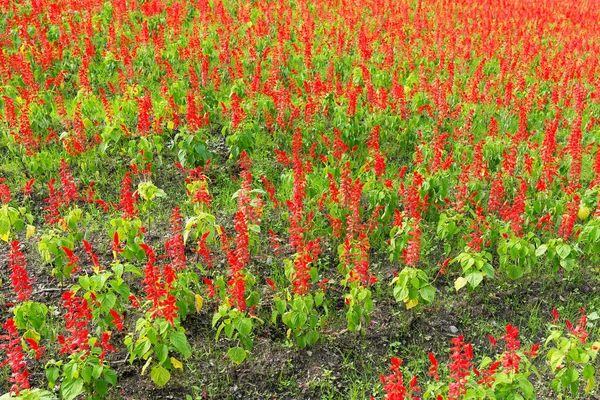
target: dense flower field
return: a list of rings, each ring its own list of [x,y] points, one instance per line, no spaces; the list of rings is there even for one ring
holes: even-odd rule
[[[86,0],[0,0],[0,240],[2,392],[25,399],[121,398],[123,370],[168,392],[174,380],[187,385],[186,376],[202,373],[200,343],[211,343],[223,352],[213,360],[232,370],[254,361],[257,342],[305,354],[345,335],[356,341],[381,325],[377,317],[386,306],[403,322],[402,315],[430,320],[434,310],[458,294],[466,299],[526,288],[540,282],[551,288],[566,282],[591,285],[585,305],[542,309],[544,332],[524,339],[512,320],[490,334],[467,327],[453,334],[447,357],[423,343],[416,370],[405,367],[390,346],[383,349],[381,361],[391,360],[390,376],[381,368],[373,372],[370,384],[358,395],[339,390],[336,398],[453,399],[583,398],[597,395],[600,296],[597,291],[600,254],[600,12],[597,1],[471,0],[295,0]],[[182,393],[181,397],[210,398],[208,387]],[[302,398],[324,398],[324,393],[307,391]],[[446,346],[446,338],[435,337],[437,350]],[[552,289],[535,295],[552,297]]]

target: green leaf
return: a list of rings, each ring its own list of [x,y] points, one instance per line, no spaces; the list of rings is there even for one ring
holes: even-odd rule
[[[239,332],[240,335],[246,336],[250,334],[253,326],[250,318],[240,317],[239,317],[235,319],[234,324],[235,329]]]
[[[252,307],[258,304],[260,300],[260,296],[259,296],[258,292],[254,291],[247,297],[246,302],[247,307]]]
[[[547,253],[545,252],[548,251],[548,245],[546,244],[542,244],[536,249],[535,250],[535,255],[536,257],[540,257]]]
[[[139,357],[143,357],[150,349],[151,348],[151,344],[150,340],[146,336],[139,338],[136,344],[132,353],[132,357],[134,355]]]
[[[96,364],[93,366],[92,375],[93,379],[98,379],[101,375],[104,368],[104,366],[100,364]]]
[[[154,367],[153,367],[150,375],[152,380],[157,386],[161,387],[165,385],[170,379],[170,372],[165,368],[159,365],[158,365]]]
[[[113,386],[116,386],[117,382],[117,375],[115,371],[110,369],[104,371],[104,379]]]
[[[560,351],[556,349],[551,349],[553,350],[550,350],[547,356],[549,359],[552,370],[554,371],[556,370],[558,366],[562,365],[563,362],[565,357],[565,354]]]
[[[245,360],[246,356],[246,352],[243,348],[239,347],[233,347],[228,350],[228,355],[235,364],[239,364]]]
[[[317,342],[317,341],[319,337],[319,332],[314,330],[310,330],[306,335],[306,341],[308,345],[312,345]]]
[[[82,369],[80,375],[84,380],[85,382],[89,384],[92,378],[92,376],[93,368],[89,367],[86,367]]]
[[[592,377],[593,377],[595,372],[595,368],[590,364],[587,364],[583,369],[582,374],[585,379],[588,380]]]
[[[190,357],[192,353],[191,348],[184,333],[182,332],[174,332],[170,337],[170,342],[176,350],[177,349],[185,358]]]
[[[466,278],[472,288],[476,288],[482,282],[483,278],[483,274],[479,272],[475,272],[467,275]]]
[[[404,300],[408,295],[409,291],[406,287],[402,286],[396,286],[393,291],[394,298],[399,302]]]
[[[59,368],[55,367],[51,367],[46,370],[46,377],[49,383],[49,387],[52,389],[60,373],[60,372]]]
[[[485,263],[482,268],[481,271],[486,277],[494,277],[495,274],[494,269],[491,264],[487,263]]]
[[[520,266],[516,265],[512,264],[514,265],[508,265],[507,268],[506,272],[508,277],[514,280],[518,279],[522,276],[524,272],[523,270]]]
[[[419,290],[419,292],[422,298],[425,303],[432,303],[435,297],[436,291],[435,287],[431,285],[426,285]]]
[[[567,244],[562,244],[557,247],[556,251],[560,258],[564,260],[565,259],[568,257],[571,251],[571,247]]]
[[[83,392],[84,381],[81,379],[65,379],[62,383],[60,389],[61,397],[65,400],[72,400],[74,399]]]
[[[573,382],[572,382],[570,386],[570,389],[572,396],[576,396],[579,390],[579,381],[577,380]]]
[[[212,322],[212,327],[214,328],[219,320],[220,320],[222,316],[220,313],[216,313],[213,315]]]
[[[569,386],[569,385],[577,380],[578,376],[579,375],[577,370],[572,366],[571,366],[562,377],[561,380],[561,384],[565,387]]]
[[[323,292],[319,292],[315,294],[314,298],[315,300],[315,304],[317,307],[321,305],[323,301],[324,297],[324,293]]]
[[[156,355],[158,359],[158,360],[161,364],[165,362],[168,357],[168,348],[164,343],[163,345],[162,343],[157,345],[154,349]]]
[[[517,379],[518,381],[519,386],[523,392],[523,393],[527,399],[531,398],[533,396],[534,392],[534,388],[532,384],[526,377],[522,375],[518,375]]]
[[[568,272],[572,271],[575,267],[576,269],[577,264],[576,260],[572,258],[568,258],[570,259],[566,259],[560,260],[560,264],[563,269]]]
[[[539,257],[546,253],[548,247],[546,244],[542,244],[536,249],[535,253],[536,257]]]
[[[101,398],[105,398],[107,393],[108,393],[108,383],[104,380],[96,380],[94,384],[94,390],[99,394]]]

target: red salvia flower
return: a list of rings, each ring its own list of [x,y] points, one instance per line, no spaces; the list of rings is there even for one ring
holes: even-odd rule
[[[504,369],[509,372],[519,373],[519,365],[521,358],[516,352],[520,347],[520,342],[518,339],[518,328],[508,324],[506,327],[506,334],[502,337],[506,342],[505,346],[507,350],[503,353],[501,362]]]
[[[147,136],[150,132],[151,121],[150,121],[152,109],[153,108],[152,103],[150,92],[145,86],[141,97],[136,99],[138,106],[138,118],[137,131],[140,136]]]
[[[332,233],[335,238],[339,238],[341,236],[342,230],[342,223],[339,219],[334,217],[329,214],[325,216],[330,222],[332,229]]]
[[[208,208],[210,208],[211,196],[208,190],[208,179],[200,167],[189,170],[189,176],[185,180],[187,187],[187,194],[191,199],[191,204],[197,204],[204,205]],[[207,162],[206,166],[210,162]]]
[[[444,275],[449,264],[452,259],[451,257],[447,257],[443,262],[440,267],[439,273],[443,275]]]
[[[71,172],[65,160],[61,158],[60,178],[61,186],[63,190],[63,195],[64,207],[68,207],[71,202],[75,202],[79,199],[79,195]]]
[[[9,186],[3,183],[5,180],[4,178],[0,178],[0,203],[7,204],[11,199],[11,194]]]
[[[408,243],[407,247],[404,252],[404,260],[408,266],[413,266],[419,261],[420,255],[421,232],[420,223],[420,219],[415,219],[411,224],[411,230],[409,234],[410,237]]]
[[[175,207],[172,211],[169,230],[170,234],[165,243],[165,248],[167,255],[171,260],[171,264],[175,269],[177,271],[181,271],[185,269],[186,265],[185,246],[182,233],[182,219],[179,207]]]
[[[242,311],[246,310],[245,297],[246,279],[243,270],[249,258],[248,243],[249,245],[247,222],[246,217],[242,211],[237,211],[235,217],[235,229],[237,233],[236,238],[236,249],[228,252],[227,257],[230,269],[227,283],[230,296],[230,303],[235,307]]]
[[[493,182],[490,191],[488,206],[488,210],[491,212],[498,212],[503,208],[504,204],[505,186],[504,188],[503,176],[501,172],[499,172]]]
[[[276,154],[276,159],[277,161],[285,166],[289,165],[291,161],[290,161],[286,152],[276,149],[274,149],[274,150]]]
[[[528,356],[531,359],[535,357],[539,356],[538,351],[540,344],[541,343],[538,343],[533,345],[532,346],[530,350],[531,351],[525,351],[524,354]]]
[[[379,137],[380,127],[376,126],[370,134],[370,138],[367,142],[367,147],[368,145],[370,155],[374,158],[374,166],[375,172],[377,177],[381,177],[385,172],[385,161],[383,156],[380,150],[380,141]]]
[[[21,343],[21,337],[18,332],[16,325],[12,318],[6,321],[2,326],[9,334],[0,336],[0,340],[4,342],[0,344],[0,349],[5,351],[7,359],[0,364],[0,368],[7,364],[11,364],[12,373],[8,380],[9,383],[13,383],[10,389],[10,394],[18,396],[21,391],[30,388],[29,379],[29,372],[27,368],[27,365],[24,360],[25,356]]]
[[[13,101],[10,97],[3,95],[2,99],[4,103],[4,108],[5,120],[7,121],[10,128],[15,128],[17,125],[17,121],[15,109],[15,105]]]
[[[22,190],[24,195],[26,196],[30,196],[32,192],[32,188],[34,183],[36,180],[37,179],[33,178],[26,182],[26,183]]]
[[[84,239],[82,241],[84,246],[84,250],[88,255],[90,258],[95,267],[101,268],[99,262],[97,254],[93,251],[91,244]]]
[[[88,301],[84,298],[76,297],[73,292],[67,291],[62,295],[63,305],[67,312],[64,317],[65,323],[65,327],[70,334],[66,337],[62,335],[58,335],[58,343],[62,345],[60,354],[68,353],[69,354],[75,354],[83,352],[83,356],[89,353],[90,347],[88,342],[89,338],[89,323],[92,317],[92,312],[88,305]]]
[[[208,278],[204,277],[203,280],[206,285],[207,285],[207,289],[206,290],[209,297],[209,298],[213,298],[216,294],[216,291],[212,280]]]
[[[208,231],[203,233],[203,234],[197,241],[197,248],[195,252],[200,255],[208,268],[212,268],[212,262],[213,256],[212,252],[208,249],[207,244],[207,239],[210,233]]]
[[[64,246],[61,247],[61,248],[69,260],[69,261],[66,266],[70,268],[70,274],[73,274],[78,271],[78,267],[77,263],[79,262],[79,257],[74,254],[74,252],[70,249]]]
[[[140,306],[139,301],[135,295],[129,295],[128,298],[130,300],[132,307],[137,308]]]
[[[113,237],[113,244],[111,250],[112,250],[114,259],[118,259],[117,258],[118,253],[124,252],[122,248],[121,248],[119,236],[118,231],[115,231]]]
[[[235,130],[238,126],[245,118],[246,114],[240,105],[240,99],[236,92],[233,92],[231,96],[231,112],[232,130]]]
[[[478,385],[485,385],[489,388],[492,388],[492,384],[495,380],[495,375],[499,366],[501,365],[501,361],[496,361],[492,363],[488,369],[479,371],[473,367],[473,371],[478,378],[481,378],[477,382]]]
[[[101,364],[102,364],[105,358],[108,353],[108,351],[117,352],[117,349],[112,346],[109,342],[111,336],[110,332],[107,331],[103,332],[101,338],[100,342],[96,342],[94,346],[99,347],[101,348],[101,352],[99,356],[100,365]]]
[[[273,203],[273,204],[276,209],[279,205],[279,202],[276,197],[275,192],[275,187],[272,182],[267,179],[264,175],[260,175],[260,178],[263,184],[263,185],[269,196],[269,198]]]
[[[151,246],[143,243],[139,245],[145,253],[148,260],[144,272],[144,278],[142,282],[145,291],[147,295],[147,299],[151,302],[152,305],[150,309],[153,317],[160,313],[160,306],[162,297],[166,294],[165,286],[161,281],[161,274],[159,268],[155,265],[156,259],[155,253]]]
[[[129,172],[127,172],[125,176],[121,182],[121,190],[119,207],[123,213],[123,217],[128,219],[137,217],[137,211],[135,203],[136,203],[132,188],[133,184]]]
[[[432,352],[428,352],[428,356],[431,364],[428,374],[437,380],[439,380],[440,379],[438,369],[439,363],[438,361]]]
[[[584,309],[579,309],[581,316],[578,321],[578,325],[574,327],[568,318],[566,321],[567,328],[571,334],[581,341],[581,343],[585,344],[590,333],[586,330],[587,318]]]
[[[560,316],[556,308],[553,308],[552,312],[553,318],[552,323],[556,323],[560,318]]]
[[[35,340],[31,338],[25,338],[25,340],[30,350],[33,350],[35,353],[35,359],[39,359],[42,355],[45,348],[38,345],[40,344]]]
[[[460,335],[450,341],[452,345],[450,358],[453,360],[449,365],[450,373],[449,377],[454,381],[449,384],[449,400],[455,400],[461,398],[466,391],[465,387],[470,368],[472,367],[471,358],[472,360],[472,345],[464,343],[464,337]]]
[[[576,221],[579,208],[580,200],[580,196],[576,193],[575,193],[572,200],[568,203],[565,208],[565,212],[562,217],[562,219],[558,233],[564,240],[569,240],[573,232],[573,228]]]
[[[174,327],[174,322],[178,315],[177,312],[180,309],[176,305],[177,300],[173,294],[169,292],[161,302],[161,308],[162,306],[161,314],[165,319],[168,322]]]
[[[44,201],[49,204],[43,209],[48,213],[45,216],[46,223],[52,225],[57,223],[62,220],[59,210],[61,206],[62,202],[60,196],[54,187],[55,178],[52,178],[48,184],[49,192],[49,196]]]
[[[112,309],[109,310],[109,311],[113,319],[112,322],[115,327],[119,332],[123,330],[124,328],[123,322],[124,320],[124,316],[119,314],[118,312]]]
[[[18,301],[24,301],[29,299],[32,292],[30,281],[26,268],[25,256],[21,251],[21,245],[18,240],[14,240],[11,244],[11,249],[8,258],[8,266],[11,271],[11,282]]]
[[[421,390],[417,387],[417,379],[416,374],[409,382],[409,388],[406,388],[403,375],[400,369],[402,361],[401,359],[394,357],[390,358],[392,364],[389,369],[392,373],[387,376],[380,375],[380,379],[384,387],[386,394],[385,400],[398,400],[413,399],[413,392],[417,392]]]
[[[279,255],[280,253],[280,246],[279,244],[280,240],[277,235],[276,235],[272,229],[269,229],[268,232],[269,232],[270,244],[273,249],[275,255]]]

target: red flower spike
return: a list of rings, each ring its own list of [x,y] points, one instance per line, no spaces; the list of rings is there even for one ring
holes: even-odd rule
[[[113,243],[112,248],[113,256],[116,260],[117,257],[117,254],[123,252],[123,250],[120,245],[119,236],[118,231],[115,231],[113,237]]]
[[[95,343],[95,346],[101,348],[101,352],[99,356],[100,365],[101,364],[102,364],[106,355],[108,354],[108,351],[117,352],[117,349],[115,348],[110,344],[109,345],[109,340],[111,336],[110,332],[103,332],[101,336],[101,340],[100,341]]]
[[[112,309],[109,310],[109,311],[113,319],[112,322],[115,327],[119,332],[123,330],[124,328],[123,322],[124,320],[124,316],[120,315],[119,313]]]
[[[68,207],[71,202],[75,202],[79,199],[79,195],[71,172],[65,160],[61,158],[60,165],[60,179],[62,190],[63,195],[62,199],[64,202],[64,207]]]
[[[182,219],[179,207],[175,207],[172,211],[170,222],[170,229],[169,227],[170,234],[165,243],[166,252],[171,261],[171,265],[175,268],[176,271],[183,271],[186,267],[185,246],[182,233]]]
[[[429,360],[431,364],[428,374],[437,380],[439,380],[440,379],[438,369],[439,363],[432,352],[428,352],[428,354]]]
[[[552,323],[556,323],[559,320],[560,316],[557,310],[557,308],[553,308],[552,313],[552,314],[554,318],[552,321]]]
[[[62,297],[63,301],[63,305],[67,312],[64,317],[65,325],[66,330],[69,332],[69,336],[65,337],[61,336],[58,341],[62,346],[59,354],[72,354],[81,353],[88,354],[90,349],[88,342],[89,338],[89,323],[92,317],[92,313],[87,300],[81,297],[76,297],[74,293],[69,291],[64,293]]]
[[[507,350],[503,353],[502,358],[502,365],[504,369],[511,372],[518,373],[519,371],[519,365],[521,358],[516,352],[520,347],[520,342],[518,339],[518,335],[519,333],[518,328],[508,324],[506,327],[506,334],[501,338],[507,341],[505,346]]]
[[[39,359],[43,353],[45,349],[44,347],[40,347],[38,343],[34,339],[30,338],[25,338],[25,340],[31,350],[35,351],[35,359]]]
[[[21,391],[30,388],[29,379],[29,373],[26,362],[24,361],[25,357],[21,343],[21,337],[14,321],[12,318],[6,321],[2,326],[8,333],[7,335],[0,336],[0,340],[4,340],[6,342],[0,344],[0,349],[4,351],[7,358],[4,362],[0,363],[0,368],[7,364],[10,364],[12,371],[12,375],[8,378],[8,382],[13,384],[10,389],[10,393],[18,396]]]
[[[528,356],[531,359],[538,356],[538,351],[540,344],[541,343],[537,343],[532,346],[530,351],[525,351],[524,354]]]
[[[13,289],[16,295],[16,299],[19,301],[24,301],[30,298],[32,291],[32,287],[30,283],[30,279],[26,269],[25,256],[20,250],[22,246],[18,240],[14,240],[11,244],[11,249],[8,258],[8,266],[11,271],[11,281]]]
[[[11,194],[9,186],[3,183],[5,179],[4,178],[0,178],[0,203],[5,204],[9,203],[11,199]]]
[[[208,286],[206,290],[208,294],[209,298],[213,298],[216,294],[216,291],[214,286],[213,281],[205,277],[203,279],[204,283]]]
[[[84,251],[87,253],[91,260],[94,265],[95,266],[100,268],[100,265],[97,254],[93,251],[91,244],[84,239],[82,240],[84,247]]]
[[[136,201],[133,191],[133,183],[129,172],[127,172],[125,176],[121,182],[121,190],[119,207],[123,213],[123,218],[129,219],[133,218],[137,216]]]
[[[67,262],[67,267],[70,267],[70,274],[73,274],[78,271],[78,267],[77,264],[79,260],[79,257],[74,254],[72,250],[66,247],[63,246],[61,247],[64,252],[69,260],[68,264]]]

